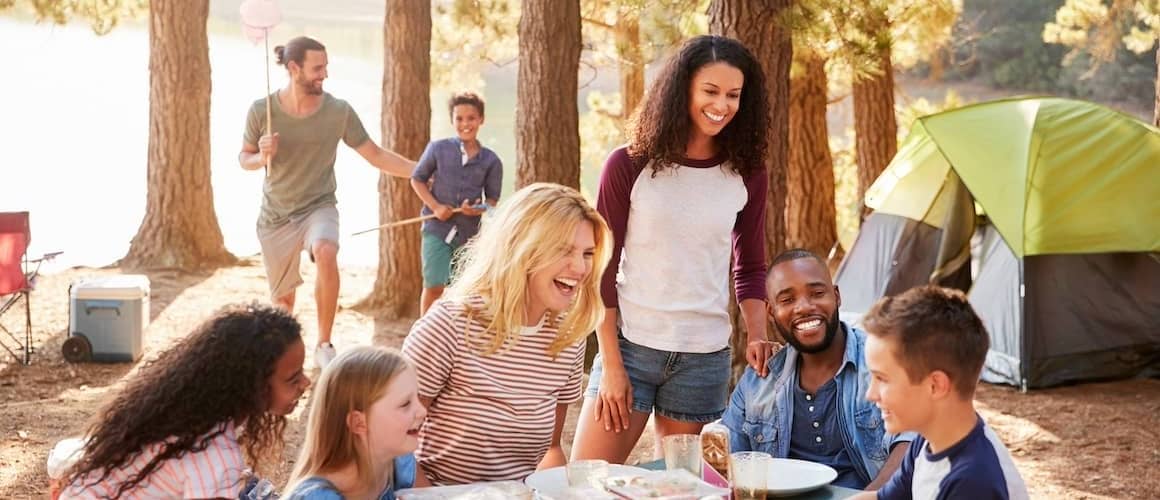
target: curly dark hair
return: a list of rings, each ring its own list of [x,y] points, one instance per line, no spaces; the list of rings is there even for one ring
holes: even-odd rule
[[[674,55],[670,57],[654,79],[644,101],[633,116],[628,126],[628,154],[639,167],[651,163],[654,175],[661,170],[681,161],[684,157],[692,123],[688,110],[693,76],[702,67],[715,62],[724,62],[740,70],[744,78],[738,111],[734,117],[715,138],[717,144],[736,172],[745,177],[764,168],[769,122],[769,106],[763,69],[751,52],[737,40],[715,35],[702,35],[686,41]]]
[[[464,91],[453,94],[448,101],[448,111],[449,115],[453,115],[455,106],[460,105],[470,105],[475,107],[479,113],[480,117],[484,116],[485,103],[482,97],[476,93],[469,91]]]
[[[267,412],[271,399],[268,381],[281,357],[296,342],[301,342],[301,326],[291,314],[275,307],[253,303],[227,306],[199,326],[187,337],[142,367],[139,372],[97,416],[88,431],[82,458],[67,474],[67,484],[82,480],[93,486],[107,479],[111,472],[130,463],[153,444],[162,444],[162,448],[138,473],[119,485],[114,498],[118,498],[149,477],[164,461],[204,450],[211,440],[223,432],[222,423],[232,422],[242,429],[238,438],[251,465],[257,469],[281,451],[286,417]]]

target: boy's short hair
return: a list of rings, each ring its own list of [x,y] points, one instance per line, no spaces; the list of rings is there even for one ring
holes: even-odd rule
[[[989,347],[989,336],[981,320],[971,306],[965,294],[960,291],[931,285],[926,285],[911,289],[899,295],[880,299],[862,319],[864,329],[868,333],[882,339],[897,339],[895,356],[913,383],[920,380],[936,369],[947,373],[958,395],[968,399],[972,397]]]
[[[454,107],[458,105],[473,105],[477,110],[482,118],[485,114],[485,102],[477,93],[467,91],[454,93],[448,101],[448,109],[449,115],[454,113]]]

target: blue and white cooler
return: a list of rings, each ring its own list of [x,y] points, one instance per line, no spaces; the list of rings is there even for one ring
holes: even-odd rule
[[[62,349],[65,359],[71,362],[95,361],[100,362],[132,362],[140,358],[143,351],[143,334],[149,322],[149,301],[150,285],[147,275],[111,275],[85,278],[73,282],[70,288],[70,311],[69,336]]]

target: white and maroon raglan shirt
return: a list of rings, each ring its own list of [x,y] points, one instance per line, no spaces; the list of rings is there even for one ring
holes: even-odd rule
[[[768,181],[764,168],[758,168],[747,177],[742,177],[721,157],[704,160],[685,160],[657,172],[645,165],[635,165],[624,146],[610,153],[600,179],[597,208],[610,226],[614,241],[610,263],[602,279],[601,293],[606,307],[619,308],[621,333],[632,343],[670,352],[704,353],[715,352],[728,346],[732,327],[728,310],[730,258],[737,299],[765,299],[764,222]]]

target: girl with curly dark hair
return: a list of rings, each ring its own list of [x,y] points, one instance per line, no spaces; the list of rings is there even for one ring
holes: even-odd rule
[[[196,328],[193,333],[140,369],[113,401],[100,411],[88,431],[82,456],[65,477],[68,485],[61,498],[238,498],[245,484],[247,467],[262,472],[271,459],[281,452],[286,419],[310,383],[303,372],[305,352],[300,325],[289,313],[274,307],[255,304],[228,306]]]
[[[762,66],[740,42],[720,36],[699,36],[685,42],[658,73],[629,126],[629,144],[610,153],[602,172],[598,195],[598,210],[608,222],[614,236],[613,255],[603,276],[601,292],[607,315],[597,330],[600,351],[593,366],[572,450],[572,459],[597,458],[623,464],[653,413],[658,454],[665,435],[698,433],[704,424],[720,417],[725,409],[730,373],[729,265],[749,337],[747,360],[761,373],[773,347],[765,340],[764,238],[767,174],[764,164],[769,107]]]

